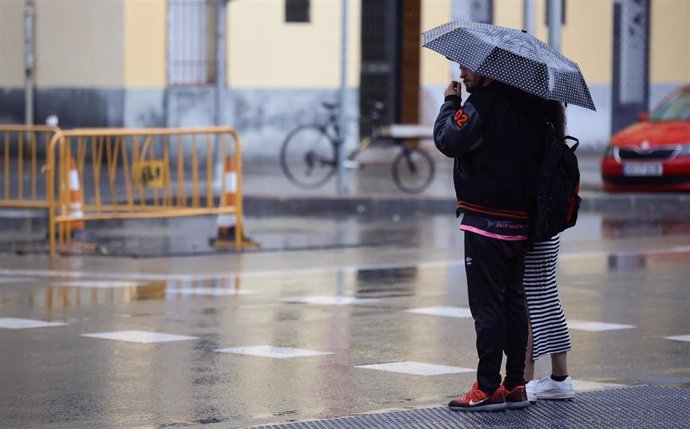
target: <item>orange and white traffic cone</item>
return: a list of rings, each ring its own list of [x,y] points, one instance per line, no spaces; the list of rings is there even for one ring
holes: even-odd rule
[[[70,216],[77,218],[82,218],[84,214],[83,211],[83,198],[80,186],[79,173],[77,168],[76,161],[72,158],[70,158],[68,177],[68,189],[70,198],[69,211]],[[84,229],[84,222],[80,220],[70,222],[70,228],[72,232]]]
[[[223,178],[224,184],[224,194],[220,197],[224,199],[226,206],[232,206],[236,205],[237,199],[237,170],[234,156],[231,155],[226,157],[224,168]],[[217,219],[218,240],[235,240],[237,219],[235,214],[220,214]]]
[[[223,213],[218,215],[216,223],[217,225],[217,237],[209,239],[211,245],[218,248],[238,246],[245,247],[259,247],[259,243],[255,242],[244,235],[243,228],[239,228],[237,222],[237,215],[233,213]],[[229,207],[233,206],[237,209],[238,199],[238,186],[237,163],[236,157],[231,155],[226,158],[224,166],[223,181],[224,185],[221,206]]]

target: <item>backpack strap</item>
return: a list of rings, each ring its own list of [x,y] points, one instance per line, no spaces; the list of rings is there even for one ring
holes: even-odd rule
[[[575,142],[571,147],[571,150],[574,152],[579,145],[579,139],[569,135],[566,135],[564,139],[566,142],[567,145],[567,140],[571,140]]]

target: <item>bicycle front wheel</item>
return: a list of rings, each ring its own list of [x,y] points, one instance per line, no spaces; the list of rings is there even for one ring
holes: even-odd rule
[[[393,179],[398,188],[405,192],[412,193],[418,193],[424,191],[431,183],[435,174],[435,165],[433,160],[427,152],[418,148],[410,147],[403,147],[402,152],[395,158],[392,168]]]
[[[336,150],[335,145],[329,137],[320,128],[312,126],[302,126],[292,131],[286,138],[282,145],[280,155],[280,161],[283,172],[293,184],[306,189],[315,189],[325,183],[336,171]]]

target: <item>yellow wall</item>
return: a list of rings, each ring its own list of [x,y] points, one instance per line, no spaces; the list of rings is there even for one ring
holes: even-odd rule
[[[650,42],[650,81],[657,83],[665,83],[690,82],[690,0],[653,0],[652,5],[650,31],[652,35]]]
[[[341,32],[341,2],[334,0],[311,1],[311,23],[285,23],[284,0],[246,0],[230,2],[228,6],[228,75],[229,85],[235,87],[338,87],[340,82]],[[359,83],[360,0],[349,1],[349,16],[348,85],[356,87]]]
[[[513,28],[523,28],[523,0],[496,0],[494,4],[494,23],[497,25]]]
[[[562,39],[562,53],[578,64],[587,83],[591,84],[607,84],[611,82],[612,73],[613,17],[613,5],[612,0],[573,0],[566,2],[566,24],[563,28]],[[540,9],[538,22],[543,23],[545,10]],[[543,25],[544,40],[548,39],[548,29]]]
[[[166,85],[166,32],[167,1],[162,0],[36,0],[36,82],[39,87],[162,87]],[[23,25],[24,0],[0,0],[0,87],[21,87],[24,83]]]
[[[437,84],[447,84],[452,77],[453,67],[446,58],[439,54],[426,48],[422,48],[420,62],[420,80],[422,85]],[[426,31],[449,21],[452,15],[452,4],[451,0],[422,0],[421,7],[421,30]]]
[[[613,0],[571,0],[566,3],[566,24],[563,28],[562,39],[562,52],[579,65],[587,82],[591,84],[609,84],[612,78],[613,20]],[[690,0],[655,0],[651,2],[650,77],[651,83],[674,83],[690,81]],[[523,0],[495,0],[495,24],[518,28],[522,27]],[[548,41],[548,29],[544,23],[546,0],[536,0],[537,10],[537,38]]]
[[[125,31],[124,84],[128,87],[162,87],[166,86],[167,19],[167,0],[126,0],[124,13]]]
[[[166,86],[167,48],[167,0],[37,0],[36,39],[36,84],[41,87],[161,87]],[[313,0],[311,4],[312,22],[305,24],[284,22],[284,0],[244,0],[228,2],[228,63],[226,80],[231,87],[338,87],[340,80],[341,1],[336,0]],[[579,64],[588,84],[607,84],[611,82],[613,0],[568,0],[567,23],[563,28],[562,47],[564,54]],[[653,0],[651,13],[650,74],[652,83],[690,82],[690,0]],[[23,84],[23,18],[24,0],[0,0],[0,86],[20,88]],[[361,0],[350,0],[348,85],[359,85]],[[426,49],[421,49],[421,82],[425,85],[446,83],[454,72],[446,59]],[[422,0],[422,31],[451,20],[452,0]],[[517,28],[522,28],[523,0],[494,0],[495,24]],[[546,0],[536,0],[537,38],[547,41],[548,33],[544,20]]]
[[[23,41],[24,28],[23,24],[24,0],[0,0],[0,87],[19,87],[23,86],[24,78],[24,64]]]
[[[122,87],[124,83],[123,75],[124,25],[123,0],[37,0],[37,44],[36,48],[37,56],[36,82],[39,87]]]
[[[564,55],[578,64],[588,84],[602,84],[610,82],[612,66],[611,54],[612,42],[613,0],[570,0],[566,3],[566,23],[562,28],[561,51]],[[523,0],[495,0],[494,19],[497,25],[515,28],[523,28]],[[548,28],[545,23],[546,0],[535,0],[536,14],[535,18],[536,28],[536,36],[548,44]]]

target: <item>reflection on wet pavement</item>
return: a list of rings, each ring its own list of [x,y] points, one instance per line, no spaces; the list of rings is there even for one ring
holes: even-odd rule
[[[295,237],[315,232],[289,252],[216,253],[190,258],[69,258],[53,264],[39,258],[5,257],[0,274],[0,381],[0,414],[9,427],[89,428],[96,427],[195,427],[217,422],[224,428],[343,416],[383,410],[440,406],[472,384],[476,362],[473,321],[469,316],[462,255],[462,237],[452,216],[410,216],[394,222],[389,218],[343,219],[338,220],[293,218],[283,221]],[[602,214],[584,213],[578,227],[564,234],[558,276],[561,297],[570,325],[574,349],[567,358],[578,390],[644,383],[689,388],[690,318],[687,295],[690,272],[690,219],[672,218],[673,227],[628,228]],[[280,232],[275,219],[253,221],[251,235],[268,242]],[[537,376],[549,375],[548,361],[539,361]],[[300,246],[319,243],[315,251]],[[188,230],[179,236],[194,237]]]
[[[257,249],[249,249],[242,252],[267,252],[285,250],[313,250],[349,247],[410,246],[446,246],[460,244],[463,236],[456,231],[458,222],[452,215],[411,213],[406,215],[374,216],[370,214],[343,215],[320,217],[298,216],[247,218],[247,235],[262,245]],[[234,249],[214,249],[208,240],[214,238],[215,222],[213,218],[193,218],[189,219],[167,219],[156,221],[115,221],[90,223],[88,230],[76,236],[74,246],[63,249],[66,254],[82,254],[143,257],[190,256],[236,253]],[[638,210],[625,213],[605,213],[583,212],[580,216],[577,229],[565,232],[572,240],[612,240],[648,237],[676,237],[690,234],[690,224],[686,213],[652,210],[648,212]],[[21,231],[21,234],[5,233],[0,241],[0,253],[47,253],[45,222],[41,219],[25,219],[11,219],[2,227],[8,231]]]
[[[604,217],[602,224],[602,238],[610,239],[631,237],[650,236],[662,236],[685,235],[690,234],[690,226],[687,213],[665,214],[660,214],[656,213],[651,215],[641,215],[632,217],[628,217],[611,215]]]

